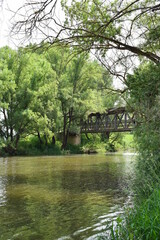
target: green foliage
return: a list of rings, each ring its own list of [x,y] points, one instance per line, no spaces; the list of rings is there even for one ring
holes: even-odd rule
[[[111,133],[108,141],[106,134],[87,134],[87,136],[84,134],[82,134],[81,141],[81,148],[84,153],[89,153],[87,152],[93,153],[97,153],[95,152],[102,153],[110,152],[125,151],[133,151],[135,148],[135,144],[133,141],[133,136],[132,134],[120,133]]]
[[[127,83],[130,90],[130,104],[135,108],[137,121],[137,128],[135,134],[137,145],[137,149],[139,153],[137,161],[137,170],[135,182],[135,186],[139,186],[136,192],[143,196],[149,196],[155,187],[159,187],[160,181],[159,175],[160,169],[160,156],[159,152],[160,140],[159,136],[160,126],[160,120],[159,122],[160,112],[159,110],[160,104],[159,98],[160,94],[160,83],[159,79],[160,67],[152,64],[145,63],[135,70],[134,74],[129,76]]]
[[[77,124],[80,122],[80,119],[85,119],[92,112],[104,112],[106,108],[113,107],[114,102],[118,100],[118,95],[110,96],[107,88],[112,86],[112,79],[109,73],[103,67],[99,65],[97,61],[90,59],[88,54],[82,54],[76,55],[72,49],[62,47],[50,48],[45,52],[42,49],[36,52],[29,52],[21,48],[16,51],[6,47],[0,49],[0,110],[2,116],[0,120],[0,136],[3,140],[3,150],[12,154],[29,154],[29,151],[22,148],[19,141],[27,141],[27,136],[36,136],[42,148],[43,144],[47,146],[50,144],[50,140],[59,131],[63,132],[63,148],[67,147],[67,139],[69,132],[79,133],[80,129]],[[39,147],[35,145],[38,149]]]
[[[56,140],[56,145],[53,145],[52,142],[48,143],[46,147],[45,140],[43,144],[40,144],[40,143],[37,137],[33,136],[29,136],[31,137],[25,138],[25,139],[20,141],[18,149],[16,153],[17,155],[21,156],[25,156],[25,155],[29,156],[33,156],[50,155],[61,155],[63,154],[61,150],[61,143],[57,141]]]
[[[117,224],[116,229],[112,227],[111,231],[111,235],[110,239],[117,240],[135,240],[133,239],[142,240],[158,240],[159,238],[160,226],[159,224],[160,220],[160,190],[155,189],[154,191],[148,199],[142,202],[140,206],[136,206],[132,209],[127,210],[125,214],[125,218],[120,218],[117,220]]]
[[[133,75],[128,75],[128,77],[126,83],[129,89],[129,94],[131,98],[131,102],[130,103],[133,108],[135,108],[138,114],[141,114],[139,118],[142,118],[144,114],[148,119],[152,113],[151,111],[149,110],[155,106],[157,100],[157,96],[159,96],[160,84],[159,78],[160,72],[160,66],[159,66],[146,62],[142,64],[136,69],[135,70]]]
[[[118,134],[120,135],[118,139],[117,138],[115,146],[116,148],[117,149],[125,151],[135,151],[136,147],[136,143],[134,137],[134,133],[122,133]]]
[[[158,53],[156,56],[156,50],[159,50],[159,5],[157,0],[150,1],[144,0],[139,1],[125,0],[124,1],[118,0],[109,1],[105,0],[81,0],[83,1],[75,0],[61,0],[62,7],[65,13],[65,19],[64,26],[68,31],[68,38],[64,38],[60,31],[60,38],[63,43],[70,42],[76,42],[76,46],[78,45],[80,49],[87,52],[91,49],[97,50],[96,55],[102,59],[107,57],[108,50],[113,49],[118,50],[113,53],[114,59],[112,59],[114,64],[126,64],[126,59],[130,59],[131,55],[127,52],[130,51],[135,55],[146,57],[157,64],[159,63],[159,58]],[[125,56],[123,56],[123,50],[127,50]],[[110,56],[110,52],[109,50],[108,56]],[[110,62],[112,58],[108,58]],[[126,29],[126,23],[128,27]]]
[[[49,49],[46,54],[46,58],[51,63],[52,69],[56,72],[57,76],[57,106],[59,106],[59,119],[57,119],[56,124],[63,133],[63,143],[62,148],[66,148],[67,144],[67,140],[69,132],[79,133],[79,129],[76,122],[77,122],[81,119],[85,118],[92,112],[96,112],[98,111],[103,112],[109,106],[113,106],[115,98],[112,98],[107,95],[107,86],[112,86],[112,80],[108,72],[107,72],[95,61],[91,61],[88,54],[83,54],[75,55],[74,51],[68,48],[66,49],[58,47],[60,48]]]
[[[147,124],[147,123],[136,130],[136,136],[138,144],[138,148],[139,154],[137,158],[137,167],[135,183],[136,192],[139,194],[139,197],[149,196],[152,192],[154,188],[156,188],[160,186],[160,179],[159,175],[160,171],[160,159],[159,148],[160,144],[159,133],[159,127],[160,126],[155,126],[155,123],[151,123]],[[158,132],[156,130],[155,132],[155,127],[157,128]]]
[[[84,134],[82,134],[81,143],[82,147],[82,151],[85,153],[90,153],[105,152],[105,146],[106,144],[102,141],[101,136],[100,134],[87,134],[87,136]]]
[[[54,80],[55,74],[52,70],[49,64],[44,57],[40,57],[35,53],[30,55],[21,49],[18,51],[13,51],[7,47],[0,49],[0,84],[1,88],[0,97],[1,101],[0,104],[1,114],[1,118],[0,123],[1,131],[0,135],[5,139],[8,146],[12,146],[16,149],[18,145],[19,139],[28,135],[28,134],[36,132],[41,130],[39,126],[43,124],[43,130],[50,124],[52,119],[47,117],[52,111],[53,105],[51,101],[55,96],[56,87],[56,83]],[[52,92],[48,91],[52,88]]]
[[[148,63],[144,63],[139,68],[135,70],[134,74],[128,76],[127,84],[130,90],[129,92],[130,102],[136,111],[137,127],[135,133],[135,138],[137,143],[138,157],[137,155],[135,178],[134,188],[135,192],[134,207],[125,212],[123,220],[117,222],[117,227],[111,229],[111,239],[124,239],[128,240],[137,239],[141,240],[146,239],[152,239],[154,240],[159,239],[159,234],[160,230],[159,226],[160,216],[160,170],[160,154],[159,150],[160,142],[159,134],[160,130],[160,123],[159,119],[160,115],[160,103],[159,99],[160,93],[160,83],[159,79],[160,65],[156,66]]]
[[[63,150],[63,154],[82,154],[83,153],[81,145],[75,145],[67,144],[67,146],[65,150],[64,152]]]

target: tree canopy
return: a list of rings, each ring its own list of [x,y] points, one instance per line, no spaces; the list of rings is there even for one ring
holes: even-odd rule
[[[69,119],[79,117],[79,108],[81,113],[87,112],[87,104],[91,106],[90,101],[94,102],[94,98],[99,96],[102,102],[108,102],[102,98],[102,92],[95,95],[95,89],[102,89],[105,84],[105,79],[106,69],[112,74],[124,81],[129,89],[129,95],[136,99],[137,93],[132,88],[134,84],[138,81],[138,87],[141,83],[135,78],[128,77],[128,73],[141,62],[146,62],[150,61],[159,66],[160,55],[159,57],[159,16],[160,6],[159,1],[155,0],[151,1],[145,0],[87,0],[62,0],[61,3],[56,0],[44,0],[40,1],[26,0],[24,5],[17,11],[16,16],[19,15],[19,21],[15,23],[12,29],[13,34],[20,34],[24,37],[32,38],[36,33],[40,38],[40,47],[44,47],[48,48],[53,45],[62,47],[60,51],[51,49],[47,52],[46,57],[55,75],[55,81],[57,94],[55,100],[58,111],[63,117],[63,123],[66,121],[64,117],[66,115]],[[101,67],[97,65],[97,61],[90,61],[88,53],[92,53],[101,63]],[[79,53],[78,57],[70,58],[74,50]],[[146,95],[150,84],[148,80],[147,86],[144,90]],[[62,128],[62,121],[57,124]],[[97,109],[94,103],[92,108]],[[132,78],[132,83],[127,80]],[[70,124],[67,122],[68,127],[70,128]],[[154,92],[156,88],[154,84]],[[35,44],[36,49],[38,44]],[[103,69],[102,73],[100,69]]]
[[[90,59],[88,54],[73,55],[73,49],[60,47],[49,49],[47,51],[29,52],[24,48],[20,48],[16,51],[8,47],[0,48],[0,111],[1,115],[0,122],[0,136],[7,145],[17,149],[20,139],[23,139],[30,135],[37,136],[41,144],[45,141],[46,145],[59,131],[63,133],[63,147],[65,148],[67,144],[67,140],[69,132],[79,133],[79,129],[77,123],[82,118],[87,117],[89,113],[98,111],[103,112],[107,108],[113,106],[117,96],[110,97],[108,88],[112,88],[112,79],[108,72],[95,60]]]
[[[17,14],[22,14],[21,20],[16,23],[13,28],[13,33],[22,33],[31,38],[35,33],[39,32],[44,41],[50,42],[50,44],[61,43],[69,44],[78,48],[79,51],[87,51],[94,50],[95,54],[106,58],[106,54],[108,51],[110,61],[115,61],[115,54],[116,56],[116,60],[124,64],[124,60],[129,57],[140,56],[145,57],[158,64],[160,59],[159,55],[156,49],[159,44],[159,16],[160,6],[159,1],[155,0],[151,1],[145,0],[114,0],[110,1],[94,0],[81,0],[83,1],[74,0],[70,1],[66,0],[61,0],[62,11],[60,17],[58,13],[60,7],[57,0],[30,1],[26,0],[25,5],[21,8],[19,10]],[[116,50],[116,52],[113,51],[110,55],[111,50]],[[24,8],[25,6],[25,14],[23,14]]]

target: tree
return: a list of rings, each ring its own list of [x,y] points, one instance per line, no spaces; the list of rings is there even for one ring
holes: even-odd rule
[[[72,49],[60,47],[52,49],[48,49],[48,51],[38,51],[40,53],[26,52],[26,49],[19,48],[18,51],[5,47],[0,50],[0,110],[1,114],[0,125],[0,136],[4,139],[6,146],[6,151],[15,152],[18,147],[19,140],[27,136],[34,135],[38,137],[40,144],[45,142],[46,146],[52,137],[60,130],[63,132],[63,141],[62,148],[66,148],[68,136],[70,132],[79,132],[78,122],[83,118],[86,118],[91,112],[104,111],[108,107],[113,107],[115,97],[110,98],[106,89],[112,87],[112,79],[107,71],[94,60],[90,59],[88,54],[75,55]]]
[[[7,47],[5,47],[0,50],[0,83],[1,87],[0,96],[0,107],[1,117],[0,121],[1,137],[6,141],[7,145],[7,149],[16,150],[19,142],[20,138],[32,133],[40,133],[40,123],[43,124],[43,129],[45,129],[49,124],[50,119],[46,116],[52,111],[52,106],[49,100],[55,96],[56,86],[54,79],[54,73],[45,58],[40,57],[36,54],[31,54],[25,53],[24,49],[19,49],[19,51],[12,50]],[[51,87],[53,91],[47,91],[51,89]]]
[[[63,141],[62,148],[66,148],[68,136],[70,132],[79,132],[76,122],[83,118],[93,111],[103,111],[108,107],[103,104],[109,96],[103,96],[104,92],[103,87],[111,86],[112,80],[108,73],[95,61],[90,61],[88,54],[82,54],[74,56],[74,52],[70,49],[58,48],[53,49],[49,49],[46,53],[46,57],[51,64],[52,67],[57,74],[57,86],[58,90],[57,99],[57,107],[60,110],[59,114],[59,118],[56,123],[63,132]],[[110,104],[113,104],[113,101],[110,101]],[[105,73],[107,76],[106,78]]]
[[[152,193],[154,188],[159,188],[160,184],[159,171],[160,173],[160,156],[159,152],[160,140],[159,136],[160,130],[160,82],[159,78],[160,74],[160,67],[152,63],[146,62],[139,66],[139,68],[135,69],[134,74],[128,76],[126,84],[130,90],[129,91],[130,104],[132,105],[136,112],[137,126],[135,134],[136,140],[138,144],[138,150],[139,154],[137,164],[136,179],[136,184],[138,187],[138,191],[144,198],[144,195],[148,196]]]
[[[136,56],[140,56],[145,57],[158,64],[160,60],[158,53],[155,48],[155,41],[159,41],[158,34],[155,38],[155,34],[159,29],[159,16],[160,6],[159,1],[155,0],[151,1],[145,0],[115,0],[111,1],[93,0],[84,0],[80,1],[76,0],[62,0],[61,2],[62,8],[65,13],[65,17],[60,19],[57,17],[59,8],[57,0],[45,0],[41,1],[26,1],[25,8],[25,16],[23,15],[21,20],[14,25],[13,29],[13,33],[22,33],[31,38],[35,32],[40,32],[44,39],[44,41],[50,42],[50,44],[61,43],[69,44],[83,51],[95,50],[97,56],[103,57],[103,60],[107,58],[106,54],[108,51],[110,61],[115,62],[119,62],[126,67],[125,61],[128,58]],[[23,10],[23,6],[18,12],[19,14]],[[110,54],[111,50],[115,50]]]

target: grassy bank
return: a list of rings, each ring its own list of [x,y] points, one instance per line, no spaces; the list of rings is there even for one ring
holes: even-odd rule
[[[149,199],[144,200],[137,206],[135,205],[133,209],[129,209],[129,210],[125,212],[125,215],[123,219],[118,219],[117,221],[117,225],[116,229],[111,229],[111,240],[142,240],[159,240],[160,238],[160,191],[159,189],[155,189],[153,193],[147,198]]]

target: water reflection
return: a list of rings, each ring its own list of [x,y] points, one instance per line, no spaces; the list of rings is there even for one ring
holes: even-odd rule
[[[5,186],[3,182],[3,178],[1,176],[0,179],[0,207],[4,205],[6,201],[5,193],[6,194]]]
[[[99,156],[94,156],[51,157],[35,158],[12,158],[5,160],[0,158],[0,226],[1,240],[12,239],[36,239],[40,240],[67,239],[91,239],[96,239],[99,233],[105,233],[107,225],[123,210],[121,209],[129,197],[129,193],[123,190],[128,189],[128,181],[133,170],[131,162],[133,156]]]
[[[7,169],[7,159],[3,160],[5,159],[0,159],[0,169],[4,168],[3,169],[4,174],[2,177],[0,173],[0,207],[4,206],[6,202],[6,183],[7,179],[6,175]]]

